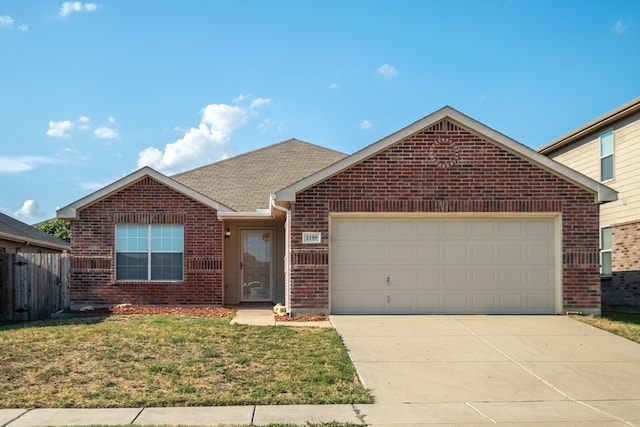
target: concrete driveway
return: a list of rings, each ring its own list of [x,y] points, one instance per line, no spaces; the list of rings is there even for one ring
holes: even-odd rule
[[[332,322],[342,337],[364,385],[372,390],[376,400],[375,405],[356,405],[367,424],[374,426],[413,425],[454,425],[583,426],[640,426],[640,345],[563,316],[331,316]]]

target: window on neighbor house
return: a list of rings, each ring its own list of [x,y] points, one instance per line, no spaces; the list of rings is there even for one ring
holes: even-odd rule
[[[117,224],[116,229],[116,280],[121,281],[183,281],[184,225],[166,224],[138,225],[128,224]]]
[[[601,240],[600,244],[601,248],[601,274],[609,277],[612,273],[611,238],[611,227],[602,227],[601,230]]]
[[[613,179],[614,176],[613,171],[614,161],[613,157],[614,149],[614,138],[613,129],[600,135],[600,167],[601,181],[604,182]]]

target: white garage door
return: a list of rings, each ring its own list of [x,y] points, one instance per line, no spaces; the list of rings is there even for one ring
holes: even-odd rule
[[[555,219],[550,217],[440,218],[390,217],[331,217],[331,311],[337,314],[377,313],[402,314],[418,313],[433,314],[551,314],[556,312],[557,285],[556,279]]]

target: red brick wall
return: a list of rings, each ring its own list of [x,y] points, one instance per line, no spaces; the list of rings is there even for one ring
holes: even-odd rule
[[[100,305],[126,303],[146,305],[151,304],[186,305],[191,304],[222,305],[222,223],[217,218],[215,210],[172,190],[154,179],[148,177],[79,212],[79,218],[72,221],[72,239],[70,281],[71,300],[74,305],[87,304]],[[115,282],[115,227],[117,223],[140,224],[184,224],[184,282]]]
[[[370,158],[298,194],[292,209],[292,280],[291,310],[296,311],[329,311],[328,241],[325,237],[317,247],[301,243],[301,231],[319,231],[327,237],[329,212],[562,212],[563,238],[563,304],[565,309],[600,309],[598,205],[594,201],[594,195],[446,121],[442,121]]]
[[[602,305],[611,308],[637,308],[640,304],[640,222],[634,222],[617,225],[612,227],[612,277],[602,280]]]

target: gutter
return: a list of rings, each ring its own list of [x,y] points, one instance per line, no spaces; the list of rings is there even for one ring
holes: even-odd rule
[[[62,250],[62,251],[67,252],[70,250],[70,245],[59,245],[54,243],[44,242],[36,239],[32,239],[24,237],[19,237],[15,235],[0,232],[0,238],[8,240],[17,243],[23,243],[29,246],[37,246],[43,248]]]
[[[291,249],[290,243],[291,237],[290,215],[291,211],[289,209],[276,205],[277,194],[270,194],[270,207],[284,212],[286,216],[285,223],[285,272],[285,307],[287,314],[291,315],[290,298],[290,283]]]

